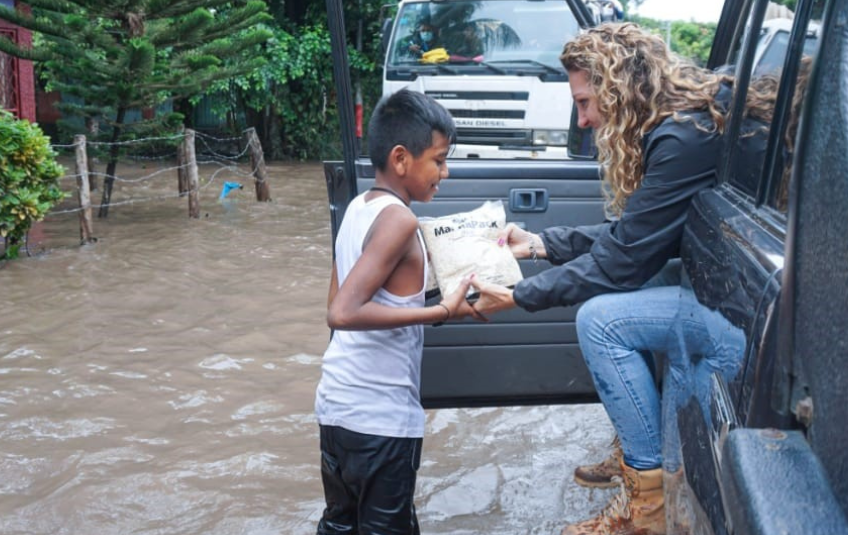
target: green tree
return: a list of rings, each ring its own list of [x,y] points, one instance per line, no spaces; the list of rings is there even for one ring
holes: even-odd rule
[[[330,39],[326,25],[295,26],[292,33],[280,28],[274,28],[274,35],[263,51],[267,60],[264,66],[234,79],[210,86],[210,94],[226,96],[215,100],[222,103],[238,102],[245,107],[249,123],[261,133],[266,152],[273,158],[313,159],[339,157],[338,136],[339,122],[334,88]],[[375,63],[351,48],[349,55],[352,69],[356,72],[369,72],[375,69]],[[224,105],[215,111],[222,116],[227,112]]]
[[[63,112],[106,123],[111,143],[148,131],[152,124],[126,124],[127,112],[135,108],[154,107],[166,100],[198,94],[217,81],[255,70],[263,64],[264,58],[253,53],[255,46],[266,41],[271,34],[263,25],[271,20],[263,0],[230,1],[216,0],[126,0],[122,2],[83,0],[30,0],[32,14],[25,14],[0,6],[0,18],[36,32],[42,46],[31,50],[18,48],[8,39],[0,38],[0,51],[41,62],[52,87],[77,98],[80,103],[64,105]],[[109,153],[100,216],[107,216],[120,146],[112,144]]]
[[[674,22],[671,27],[671,47],[675,52],[684,57],[691,58],[696,64],[705,65],[709,57],[710,52],[716,29],[716,23]]]
[[[633,17],[632,20],[644,28],[648,29],[667,40],[672,51],[683,57],[691,60],[696,64],[704,66],[708,60],[717,25],[716,23],[702,23],[679,21],[660,21],[655,19],[639,17]]]

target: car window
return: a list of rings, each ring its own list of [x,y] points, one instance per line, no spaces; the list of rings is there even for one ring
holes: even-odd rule
[[[768,187],[767,204],[782,213],[786,213],[788,207],[789,187],[796,139],[801,111],[817,49],[820,16],[825,4],[824,0],[817,0],[813,5],[811,19],[806,23],[803,51],[785,75],[793,77],[794,83],[784,85],[783,90],[787,93],[779,98],[787,103],[782,118],[781,130],[776,133],[777,139],[772,142],[776,144],[774,170]]]
[[[763,170],[768,139],[774,113],[774,104],[781,75],[781,68],[761,72],[757,67],[758,61],[745,61],[738,53],[733,55],[739,63],[734,67],[736,79],[731,105],[730,126],[727,131],[728,141],[728,165],[726,169],[726,181],[744,194],[753,198],[756,194]],[[769,62],[782,66],[787,51],[786,40],[780,47],[780,41],[773,39],[770,42]],[[761,13],[754,8],[749,16],[745,32],[757,31],[757,40],[748,35],[743,36],[742,43],[754,40],[762,44],[759,32],[761,22],[755,19]],[[759,54],[760,61],[765,56]]]
[[[755,72],[759,74],[778,71],[782,68],[789,37],[789,31],[778,31],[768,42],[763,44],[766,48],[756,65]]]

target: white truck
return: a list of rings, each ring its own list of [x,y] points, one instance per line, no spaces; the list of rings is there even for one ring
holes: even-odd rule
[[[452,113],[458,128],[458,141],[452,157],[497,159],[514,158],[567,159],[568,128],[571,120],[572,101],[567,75],[558,58],[565,43],[579,32],[581,20],[585,23],[588,11],[582,2],[561,0],[401,0],[388,37],[383,78],[383,94],[387,95],[405,87],[431,95]],[[421,29],[434,35],[422,48]],[[428,55],[424,52],[428,49],[444,49]]]

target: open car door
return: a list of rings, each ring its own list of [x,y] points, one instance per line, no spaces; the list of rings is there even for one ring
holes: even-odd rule
[[[425,327],[425,343],[422,370],[422,401],[427,408],[492,405],[543,404],[587,401],[594,398],[594,388],[578,347],[574,322],[577,307],[552,309],[532,314],[518,308],[492,316],[487,324],[469,319],[449,322],[439,327]],[[440,184],[440,191],[434,200],[426,204],[413,203],[412,208],[418,216],[439,216],[472,210],[488,200],[502,200],[509,222],[515,222],[534,232],[556,224],[577,225],[600,221],[604,218],[596,163],[576,161],[534,161],[458,160],[449,162],[450,178]],[[374,183],[373,169],[367,160],[358,157],[355,177],[356,191],[364,191]],[[326,163],[325,170],[331,198],[336,187],[345,189],[346,176],[340,164]],[[547,263],[521,260],[520,265],[525,277],[548,267]],[[342,212],[337,206],[333,211],[334,217]],[[340,219],[334,224],[334,234]]]
[[[517,309],[494,315],[488,324],[469,319],[449,322],[439,327],[425,327],[425,343],[422,374],[422,402],[426,408],[584,402],[596,399],[593,385],[578,348],[574,321],[577,307],[553,309],[533,314]],[[514,160],[450,159],[448,163],[450,177],[441,183],[438,195],[429,203],[412,203],[412,209],[417,215],[434,217],[472,210],[489,200],[501,200],[506,211],[506,219],[534,232],[556,225],[581,225],[602,222],[604,214],[597,163],[591,160]],[[328,0],[337,90],[339,97],[346,162],[325,162],[325,168],[334,240],[347,203],[358,193],[374,185],[375,173],[367,156],[356,154],[354,148],[352,110],[344,39],[341,0]],[[520,261],[525,278],[549,266],[547,262]],[[588,20],[582,2],[573,2],[577,20],[585,25]]]

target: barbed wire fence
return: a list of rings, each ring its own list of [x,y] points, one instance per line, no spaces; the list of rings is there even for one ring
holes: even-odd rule
[[[190,129],[182,129],[174,135],[147,138],[113,143],[87,140],[85,135],[76,135],[72,144],[53,144],[53,148],[59,152],[74,153],[74,173],[63,176],[61,180],[75,180],[77,207],[47,212],[46,218],[71,213],[79,213],[80,234],[81,244],[95,242],[93,210],[97,209],[101,217],[107,217],[109,207],[157,201],[182,197],[188,197],[188,218],[200,218],[200,192],[210,187],[221,173],[225,172],[253,181],[257,202],[271,201],[271,197],[262,147],[254,128],[247,128],[239,137],[219,138]],[[140,155],[128,155],[121,157],[136,160],[172,162],[144,176],[131,178],[90,171],[88,159],[89,148],[107,149],[117,145],[125,149],[136,147],[149,147],[157,144],[164,145],[172,150],[156,156]],[[175,174],[177,179],[174,193],[112,202],[111,195],[106,193],[106,181],[133,184]],[[104,185],[104,194],[100,203],[96,204],[91,201],[92,178],[102,178]],[[212,146],[235,143],[238,149],[236,154],[223,154]],[[199,173],[199,165],[218,167],[202,180]],[[249,163],[249,172],[240,169],[240,161],[246,159]],[[198,151],[203,159],[197,158]]]

